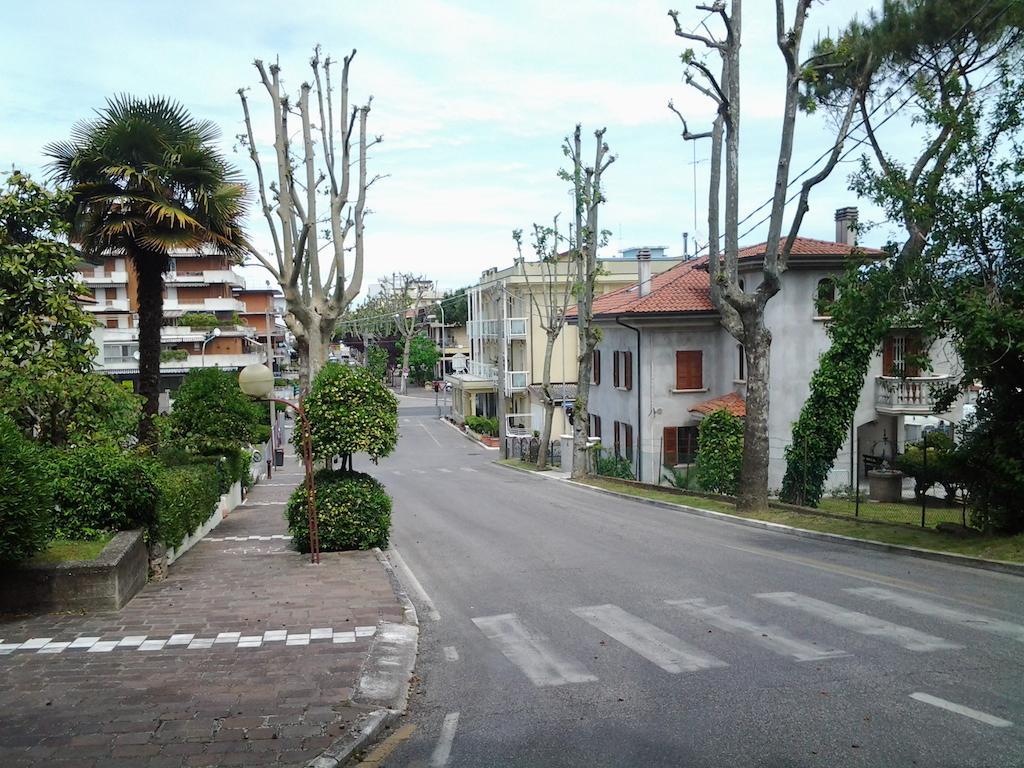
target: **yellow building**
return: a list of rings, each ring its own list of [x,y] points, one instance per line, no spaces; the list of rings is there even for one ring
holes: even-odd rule
[[[452,384],[452,409],[454,418],[460,422],[470,415],[498,416],[498,396],[504,396],[506,434],[529,435],[543,428],[543,402],[541,390],[546,342],[543,318],[546,313],[546,283],[554,280],[560,285],[576,281],[575,265],[566,258],[554,271],[539,262],[526,262],[503,269],[491,268],[483,272],[478,284],[468,289],[469,319],[467,326],[465,371],[456,371],[445,378]],[[575,399],[577,374],[577,328],[567,325],[558,336],[553,349],[550,378],[558,406]],[[641,249],[629,249],[614,257],[601,259],[596,289],[597,295],[635,284],[638,279],[636,255]],[[651,253],[651,272],[658,274],[678,264],[680,259],[664,257],[664,247],[643,248]],[[569,426],[562,407],[557,407],[552,430],[553,437],[567,432]]]

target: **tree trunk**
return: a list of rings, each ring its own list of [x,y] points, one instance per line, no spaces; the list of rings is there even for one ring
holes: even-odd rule
[[[587,476],[589,455],[588,450],[589,424],[587,424],[589,413],[588,405],[590,384],[592,373],[592,348],[588,343],[586,330],[579,326],[580,330],[579,335],[580,356],[578,366],[577,394],[574,405],[573,444],[573,462],[571,475],[574,480]]]
[[[159,437],[153,421],[159,409],[161,336],[163,301],[163,273],[167,265],[166,255],[155,253],[137,252],[130,255],[138,277],[137,296],[138,301],[139,345],[139,392],[144,400],[138,435],[141,444],[156,448]]]
[[[538,469],[542,470],[546,468],[553,424],[554,402],[551,393],[551,368],[553,353],[553,348],[557,337],[557,333],[547,333],[542,378],[542,390],[544,398],[544,420],[541,432],[537,464]]]
[[[747,360],[746,415],[744,422],[744,447],[738,493],[737,508],[741,511],[762,511],[768,508],[768,480],[769,452],[768,429],[769,405],[769,385],[771,334],[764,326],[762,312],[744,319],[743,342]]]
[[[410,333],[405,336],[402,359],[401,394],[407,394],[408,384],[408,376],[412,334]]]

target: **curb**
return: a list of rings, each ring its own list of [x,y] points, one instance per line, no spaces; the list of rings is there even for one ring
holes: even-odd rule
[[[449,421],[443,418],[437,419],[455,431],[466,439],[486,450],[499,451],[500,447],[494,446],[496,447],[489,446],[475,439],[465,432],[461,430]]]
[[[590,485],[569,479],[547,476],[551,480],[557,480],[599,493],[687,514],[714,519],[737,525],[752,527],[824,542],[844,544],[855,547],[930,560],[954,565],[1024,577],[1024,564],[1005,561],[991,560],[958,554],[856,538],[842,535],[809,530],[772,522],[745,518],[695,507],[639,497]],[[544,472],[535,472],[494,461],[495,465],[536,476],[545,476]]]
[[[381,622],[361,670],[356,689],[349,703],[358,706],[375,707],[358,721],[358,731],[341,737],[317,757],[307,763],[306,768],[337,768],[343,765],[356,753],[375,741],[386,727],[405,714],[418,650],[419,623],[415,608],[402,585],[385,553],[374,547],[373,552],[387,574],[396,598],[403,610],[403,623]]]

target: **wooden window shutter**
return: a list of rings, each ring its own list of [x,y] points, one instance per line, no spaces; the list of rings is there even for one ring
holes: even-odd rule
[[[632,390],[633,380],[632,357],[632,351],[628,351],[624,353],[624,384],[626,390]]]
[[[594,421],[594,432],[593,437],[601,438],[602,433],[601,426],[601,417],[596,415],[593,417]]]
[[[665,427],[663,430],[663,439],[664,465],[671,467],[675,466],[678,462],[677,431],[676,427]]]
[[[893,339],[891,336],[887,336],[883,343],[883,352],[882,373],[886,376],[893,376]]]
[[[599,385],[601,380],[601,353],[599,349],[594,349],[592,353],[592,371],[591,382],[595,385]]]
[[[625,424],[625,455],[627,459],[632,460],[633,458],[633,429],[631,424]]]
[[[915,360],[921,355],[921,340],[919,336],[915,335],[907,335],[905,338],[904,363],[904,377],[916,377],[920,376],[920,367]]]
[[[702,351],[676,351],[676,390],[698,390],[703,388],[702,375]]]
[[[613,386],[617,389],[620,385],[620,357],[622,353],[616,350],[613,354]]]
[[[614,424],[614,441],[613,446],[615,455],[619,457],[621,450],[620,432],[621,422],[616,421]]]

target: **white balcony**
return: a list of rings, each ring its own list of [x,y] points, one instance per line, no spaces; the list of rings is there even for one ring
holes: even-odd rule
[[[218,298],[206,298],[201,301],[184,302],[176,300],[165,300],[164,305],[165,312],[209,312],[220,311],[245,312],[245,304],[237,299],[217,297]]]
[[[499,338],[499,332],[501,328],[501,321],[496,319],[469,320],[468,329],[469,336],[473,338],[492,339]],[[529,322],[527,317],[517,317],[515,318],[506,318],[504,322],[505,339],[524,339],[528,336]]]
[[[87,311],[94,312],[129,312],[129,302],[126,297],[125,299],[114,299],[98,300],[94,302],[82,304]]]
[[[468,361],[467,372],[471,375],[479,378],[497,381],[497,366],[495,365],[472,360]]]
[[[511,339],[526,339],[528,331],[528,318],[524,317],[518,317],[516,318],[506,318],[505,323],[505,337]]]
[[[182,271],[168,272],[164,277],[165,284],[176,286],[198,286],[214,284],[225,284],[244,289],[245,284],[243,277],[232,270],[208,270]]]
[[[81,280],[85,285],[91,286],[126,285],[128,280],[128,275],[126,271],[115,271],[102,274],[85,274],[81,276]]]
[[[196,368],[220,368],[230,370],[241,369],[248,365],[256,363],[264,363],[266,359],[265,353],[259,352],[236,354],[216,354],[208,351],[205,356],[198,354],[190,354],[185,360],[170,360],[161,362],[161,372],[166,373],[190,370]],[[133,356],[114,354],[103,356],[101,371],[109,373],[135,373],[138,369],[138,361]]]
[[[508,392],[518,392],[527,390],[529,382],[529,371],[505,371],[505,390]]]
[[[498,338],[499,324],[500,321],[496,319],[484,319],[482,320],[471,320],[468,324],[468,333],[471,338]]]
[[[950,384],[952,377],[947,375],[928,377],[906,377],[880,376],[876,378],[876,412],[889,414],[929,414],[933,412],[937,392]]]

